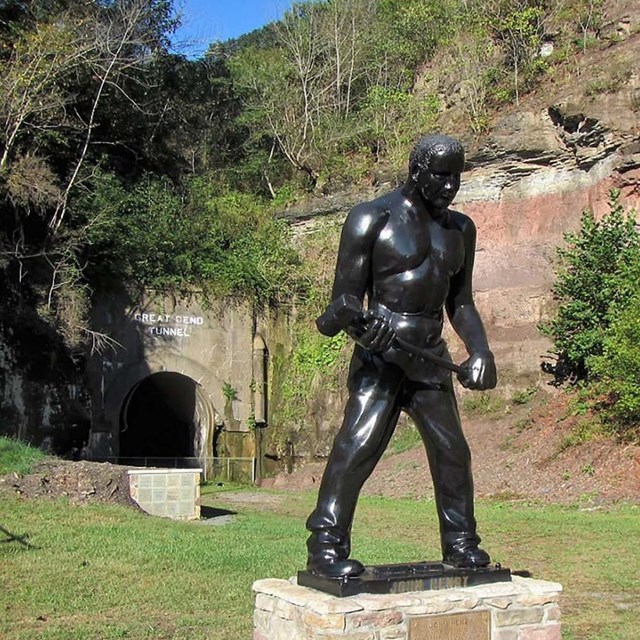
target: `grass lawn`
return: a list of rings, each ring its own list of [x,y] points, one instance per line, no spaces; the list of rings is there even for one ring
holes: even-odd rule
[[[33,501],[5,497],[0,499],[0,525],[15,535],[27,537],[32,547],[0,539],[0,637],[15,640],[78,638],[164,638],[234,640],[251,637],[253,601],[250,584],[263,577],[288,578],[304,565],[305,518],[313,505],[313,495],[254,491],[255,500],[239,504],[233,495],[205,488],[203,503],[238,511],[231,524],[216,526],[156,519],[120,506],[72,506],[63,502]],[[640,508],[631,506],[594,511],[513,502],[479,502],[477,511],[485,546],[496,560],[513,569],[532,571],[533,577],[561,582],[565,588],[563,599],[563,638],[570,640],[638,640],[640,625],[640,579],[639,574]],[[354,532],[354,556],[368,564],[439,558],[433,502],[364,498],[359,505]]]
[[[4,475],[12,473],[24,474],[29,472],[32,466],[46,457],[44,453],[38,449],[25,444],[15,439],[2,436],[0,436],[0,475]]]

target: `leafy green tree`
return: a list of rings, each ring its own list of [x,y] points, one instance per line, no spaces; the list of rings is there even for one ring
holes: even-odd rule
[[[72,207],[79,193],[90,187],[95,168],[113,150],[127,145],[117,136],[102,137],[108,128],[102,125],[110,113],[108,104],[126,102],[132,112],[145,112],[145,105],[137,99],[130,88],[142,79],[145,66],[168,45],[168,34],[173,27],[172,3],[165,0],[114,0],[79,2],[67,0],[33,0],[0,7],[0,78],[3,88],[0,98],[0,246],[5,264],[8,295],[15,296],[17,306],[28,305],[34,321],[56,328],[70,346],[80,346],[78,336],[86,332],[89,287],[83,276],[85,238],[80,212]]]
[[[556,316],[541,329],[554,340],[557,359],[555,372],[559,379],[580,380],[588,378],[590,371],[588,363],[591,358],[603,355],[605,338],[613,317],[632,295],[637,295],[637,281],[630,277],[628,265],[636,262],[640,256],[640,237],[635,227],[635,212],[626,213],[619,202],[619,192],[612,191],[610,201],[610,212],[598,222],[591,211],[586,211],[583,215],[579,232],[565,235],[567,246],[558,250],[559,265],[556,271],[556,282],[553,287],[553,294],[558,303]]]
[[[427,131],[433,127],[441,107],[440,99],[433,93],[420,98],[412,92],[375,85],[370,88],[366,98],[362,101],[359,114],[366,126],[363,136],[372,152],[376,161],[385,160],[397,170],[403,171],[406,166],[407,149],[415,142],[416,130]]]
[[[292,77],[294,73],[281,48],[260,49],[251,47],[236,55],[229,63],[234,83],[241,95],[244,103],[244,109],[239,118],[239,124],[249,129],[252,148],[258,148],[263,144],[271,144],[272,148],[276,147],[293,167],[306,173],[314,181],[317,176],[317,172],[310,162],[313,126],[309,110],[305,115],[304,97],[298,93],[298,87],[293,84]],[[269,176],[268,164],[263,171]]]
[[[103,174],[96,177],[94,189],[79,204],[88,213],[86,223],[88,274],[92,281],[104,287],[127,282],[131,288],[182,291],[197,290],[212,298],[250,299],[260,306],[287,300],[300,290],[299,257],[290,244],[288,225],[272,217],[268,204],[253,195],[221,191],[217,184],[203,176],[195,177],[180,191],[166,179],[149,175],[129,187],[113,175]]]
[[[447,39],[451,22],[455,20],[458,13],[457,3],[444,0],[434,0],[428,3],[421,0],[378,0],[375,4],[375,11],[370,29],[374,60],[381,73],[380,80],[384,80],[384,87],[408,89],[412,86],[421,64],[432,56],[439,44]]]

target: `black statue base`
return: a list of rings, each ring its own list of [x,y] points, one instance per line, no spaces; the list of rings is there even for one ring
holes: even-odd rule
[[[298,571],[298,584],[340,597],[344,597],[363,594],[395,594],[416,591],[435,590],[511,581],[511,570],[496,564],[483,568],[471,569],[457,568],[441,563],[423,562],[421,563],[368,566],[360,576],[347,578],[327,578],[305,571]]]

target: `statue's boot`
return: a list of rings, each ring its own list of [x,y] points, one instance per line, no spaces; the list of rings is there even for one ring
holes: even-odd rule
[[[356,577],[364,572],[364,566],[357,560],[348,558],[350,547],[348,536],[342,534],[336,529],[321,529],[312,532],[307,542],[308,554],[307,568],[310,572],[324,577],[333,578]]]
[[[480,538],[474,534],[469,536],[461,537],[453,541],[448,541],[443,546],[443,563],[459,568],[479,568],[488,566],[490,563],[490,558],[487,552],[478,547]]]

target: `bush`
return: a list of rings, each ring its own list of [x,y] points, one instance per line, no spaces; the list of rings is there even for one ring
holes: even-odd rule
[[[261,305],[287,300],[302,288],[299,276],[300,260],[290,241],[290,228],[284,221],[275,219],[266,202],[257,196],[230,191],[206,177],[193,178],[181,192],[164,178],[148,175],[128,189],[115,176],[100,174],[95,179],[94,191],[81,203],[87,214],[87,242],[89,246],[89,269],[98,281],[110,280],[133,283],[150,289],[182,291],[196,288],[212,298],[250,299]]]
[[[619,192],[612,190],[610,198],[610,212],[598,222],[591,211],[587,211],[582,215],[581,228],[577,234],[566,234],[567,247],[558,250],[559,265],[556,271],[557,280],[552,290],[558,305],[556,317],[541,328],[542,333],[551,337],[554,341],[557,360],[555,366],[551,368],[560,382],[568,380],[575,381],[587,379],[589,374],[587,359],[603,355],[605,335],[613,315],[629,300],[637,285],[628,266],[640,260],[640,237],[635,228],[635,211],[625,212],[619,202]]]
[[[605,334],[603,345],[603,354],[589,359],[587,363],[590,376],[593,380],[592,391],[606,417],[617,425],[619,430],[626,430],[640,423],[640,291],[636,291],[634,296],[628,301],[623,309],[616,314]]]
[[[556,317],[542,329],[554,339],[558,360],[552,370],[559,381],[580,382],[580,395],[587,409],[598,409],[603,419],[619,432],[627,432],[640,424],[640,271],[640,236],[635,226],[635,210],[624,212],[618,201],[618,192],[611,192],[611,212],[597,223],[591,213],[584,213],[579,233],[566,236],[570,246],[559,251],[560,266],[557,272],[558,278],[553,290],[559,305]]]

